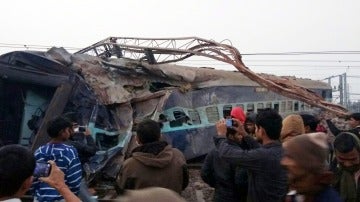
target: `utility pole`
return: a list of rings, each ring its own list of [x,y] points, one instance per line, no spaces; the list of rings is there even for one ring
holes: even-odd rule
[[[349,103],[348,94],[349,96],[348,92],[347,79],[347,75],[345,72],[343,75],[343,81],[344,89],[343,87],[344,91],[344,105],[347,109],[349,107]]]
[[[344,93],[343,89],[344,91],[343,84],[343,74],[337,76],[339,76],[339,85],[338,89],[340,93],[340,105],[344,105]]]
[[[339,84],[337,90],[334,87],[333,92],[339,91],[340,105],[342,105],[346,108],[348,108],[349,104],[349,96],[347,80],[347,75],[346,73],[342,73],[344,74],[330,76],[324,79],[324,80],[328,80],[328,83],[331,87],[331,79],[334,78],[338,77],[339,79]]]

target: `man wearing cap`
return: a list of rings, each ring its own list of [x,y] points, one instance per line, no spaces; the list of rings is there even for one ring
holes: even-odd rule
[[[344,202],[355,202],[360,201],[360,190],[359,186],[360,180],[360,141],[358,137],[352,133],[348,132],[342,132],[336,137],[334,141],[334,145],[335,155],[339,165],[336,171],[337,180],[336,178],[335,182],[335,187],[339,192]]]
[[[219,202],[222,201],[226,202],[239,201],[246,201],[247,197],[247,171],[243,169],[239,166],[232,164],[224,159],[220,158],[218,149],[216,148],[210,151],[206,157],[201,170],[201,176],[204,182],[215,188],[214,199],[215,202]],[[226,142],[231,145],[232,145],[246,149],[246,146],[241,143],[242,136],[234,130],[228,130],[226,134]],[[241,107],[234,107],[231,112],[231,118],[238,119],[242,124],[245,120],[245,115]]]
[[[328,154],[328,147],[327,138],[324,133],[309,133],[296,136],[283,143],[284,150],[284,154],[280,163],[288,170],[288,180],[290,189],[297,191],[292,195],[288,195],[285,201],[288,202],[294,202],[299,201],[298,198],[303,197],[302,201],[315,202],[338,202],[342,201],[339,195],[330,185],[332,181],[333,174],[328,168],[326,161]],[[300,196],[296,194],[302,194]]]
[[[350,130],[346,130],[346,132],[351,132],[352,133],[359,137],[360,137],[360,113],[353,113],[349,115],[347,123],[348,123],[351,128]],[[329,129],[334,136],[336,136],[341,132],[345,132],[339,129],[332,123],[330,119],[326,120],[326,122],[328,125]]]

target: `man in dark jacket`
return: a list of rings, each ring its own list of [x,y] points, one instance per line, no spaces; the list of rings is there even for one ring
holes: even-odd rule
[[[217,148],[208,153],[203,164],[201,171],[201,176],[204,182],[215,188],[214,201],[219,202],[223,201],[224,202],[246,201],[247,197],[247,189],[248,185],[247,178],[247,171],[236,165],[230,163],[226,160],[219,157],[219,153]],[[244,149],[248,149],[247,145],[241,144],[242,143],[240,134],[233,130],[228,130],[226,135],[227,139],[226,138],[227,143],[231,145],[238,146]],[[242,122],[244,122],[245,116],[232,116],[232,118],[236,118]]]
[[[179,193],[188,185],[189,176],[184,155],[177,149],[173,148],[164,141],[160,141],[161,136],[159,123],[149,119],[139,123],[136,132],[136,140],[140,146],[136,147],[132,152],[131,157],[124,161],[121,168],[118,176],[117,183],[120,189],[137,189],[149,187],[160,187],[167,188]]]
[[[250,147],[250,150],[244,150],[240,147],[231,145],[224,139],[227,130],[225,122],[222,120],[217,123],[218,138],[217,138],[220,157],[225,159],[229,162],[240,166],[247,169],[249,173],[248,201],[259,202],[278,202],[283,200],[287,190],[287,178],[285,169],[280,165],[280,161],[283,154],[282,146],[279,140],[282,123],[282,117],[274,110],[265,110],[258,113],[256,120],[256,129],[255,131],[257,138],[261,140],[262,146],[258,148]],[[239,133],[243,135],[243,140],[249,145],[257,145],[254,138],[247,136],[242,125],[238,120],[238,126],[236,129]]]
[[[339,164],[335,172],[337,177],[334,183],[335,187],[339,192],[344,202],[356,202],[360,201],[360,189],[359,185],[360,179],[360,141],[358,137],[354,134],[349,132],[342,132],[335,138],[334,143],[334,147],[336,158]]]
[[[72,112],[68,112],[63,115],[65,118],[72,122],[74,131],[71,135],[66,144],[70,145],[76,148],[81,164],[84,165],[84,163],[88,162],[90,158],[96,154],[97,148],[96,144],[93,138],[92,138],[90,130],[88,128],[81,126],[81,128],[77,122],[76,113]]]

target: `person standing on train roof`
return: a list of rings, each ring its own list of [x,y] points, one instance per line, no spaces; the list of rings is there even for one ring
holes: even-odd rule
[[[247,135],[242,124],[239,120],[235,119],[233,120],[239,125],[234,129],[242,135],[242,141],[244,141],[250,146],[251,150],[245,150],[240,147],[229,144],[225,139],[227,131],[225,120],[221,120],[216,124],[218,137],[216,137],[215,141],[219,152],[219,156],[229,162],[240,166],[248,170],[249,175],[248,194],[248,201],[257,202],[261,202],[265,201],[270,202],[282,202],[288,189],[287,182],[287,174],[285,169],[279,164],[283,155],[283,150],[282,145],[279,140],[282,126],[282,117],[274,109],[268,109],[259,112],[256,118],[256,137],[262,141],[262,146],[256,148],[255,146],[260,144],[253,138]]]

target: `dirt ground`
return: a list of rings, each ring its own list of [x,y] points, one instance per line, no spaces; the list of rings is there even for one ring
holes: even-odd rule
[[[189,202],[208,202],[212,201],[213,196],[214,192],[214,189],[210,187],[205,183],[202,180],[200,176],[200,169],[189,169],[189,175],[190,179],[188,187],[183,191],[181,195]]]

